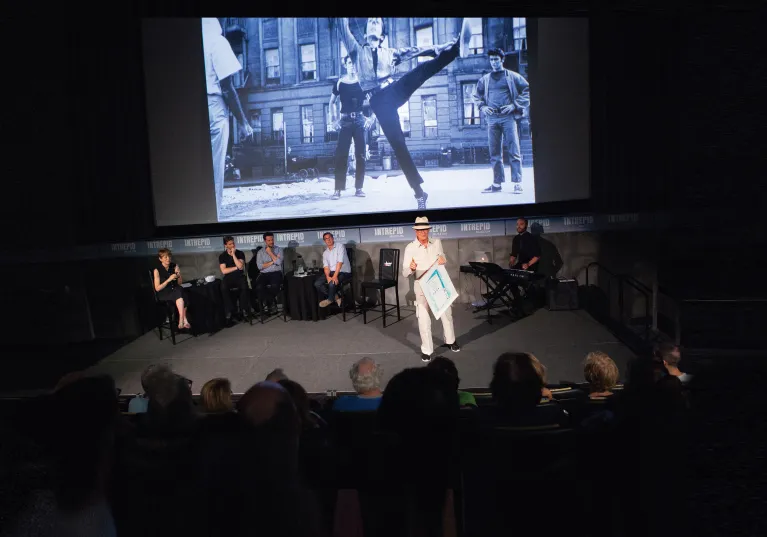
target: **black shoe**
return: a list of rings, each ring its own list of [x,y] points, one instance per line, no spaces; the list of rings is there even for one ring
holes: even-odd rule
[[[362,189],[357,189],[355,193],[355,196],[358,197],[366,197],[366,196]]]
[[[421,361],[425,363],[427,363],[431,361],[431,356],[424,353],[421,353]]]
[[[331,197],[332,200],[336,200],[340,199],[341,195],[341,192],[338,190],[336,190]]]
[[[502,186],[494,183],[490,186],[482,190],[482,193],[498,193],[502,191]]]
[[[428,197],[428,194],[424,191],[420,197],[416,196],[416,199],[418,206],[416,207],[420,210],[425,210],[426,208],[426,201]]]
[[[461,348],[457,343],[455,343],[448,345],[448,347],[452,352],[460,352]]]

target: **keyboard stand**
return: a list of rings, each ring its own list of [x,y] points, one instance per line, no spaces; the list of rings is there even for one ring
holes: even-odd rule
[[[510,279],[499,266],[491,263],[474,263],[472,265],[477,276],[480,280],[485,282],[487,290],[484,306],[475,309],[474,314],[484,309],[487,309],[487,322],[492,325],[492,319],[490,311],[496,302],[499,301],[510,310],[515,309],[514,298],[510,291],[512,285],[518,285],[518,283]]]

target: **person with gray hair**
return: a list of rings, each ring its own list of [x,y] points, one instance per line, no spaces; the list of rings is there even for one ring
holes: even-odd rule
[[[366,357],[354,363],[349,372],[350,379],[357,395],[342,396],[337,399],[333,406],[333,411],[352,412],[376,411],[381,401],[382,395],[381,387],[383,374],[383,368],[376,363],[372,358]]]
[[[129,401],[128,411],[131,413],[146,413],[148,409],[152,380],[159,373],[170,373],[170,367],[164,364],[149,364],[141,374],[141,383],[144,393],[137,394],[134,398]]]

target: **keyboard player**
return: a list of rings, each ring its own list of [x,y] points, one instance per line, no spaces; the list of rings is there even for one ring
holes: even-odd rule
[[[519,218],[516,224],[517,234],[512,241],[512,249],[509,262],[509,267],[513,269],[525,270],[537,272],[541,253],[540,249],[540,245],[536,237],[531,234],[528,230],[528,222],[526,218]],[[515,299],[519,299],[519,287],[515,285],[511,285],[511,291]]]

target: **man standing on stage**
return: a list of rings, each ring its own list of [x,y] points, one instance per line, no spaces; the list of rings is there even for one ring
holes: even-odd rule
[[[418,281],[434,263],[445,266],[446,260],[440,239],[429,239],[429,233],[430,225],[427,217],[417,217],[413,228],[416,233],[416,240],[408,244],[405,249],[402,265],[402,275],[406,278],[414,274],[415,276],[416,312],[421,340],[421,361],[429,362],[434,349],[432,340],[430,310],[428,303]],[[452,315],[451,306],[441,316],[446,346],[453,352],[460,352],[460,346],[456,343]]]
[[[274,245],[274,234],[271,232],[267,232],[262,235],[266,247],[259,250],[256,257],[256,262],[260,272],[259,276],[256,283],[259,298],[262,302],[259,306],[266,309],[262,310],[271,313],[276,312],[276,304],[273,303],[282,282],[283,258],[283,253],[280,247]]]
[[[447,44],[425,47],[394,48],[382,47],[385,33],[383,18],[372,17],[367,19],[365,43],[360,45],[350,30],[348,17],[340,20],[341,37],[350,56],[353,60],[362,90],[370,95],[370,104],[406,178],[414,192],[418,209],[425,209],[428,195],[421,187],[423,181],[408,150],[397,111],[425,82],[459,56],[467,57],[471,31],[466,19],[463,20],[460,36]],[[435,56],[431,60],[425,61],[396,81],[392,77],[400,63],[425,55]]]
[[[480,111],[484,113],[487,124],[491,167],[493,171],[493,184],[484,190],[483,193],[497,193],[502,191],[502,185],[505,181],[505,173],[503,157],[503,147],[506,146],[511,162],[511,173],[515,194],[522,193],[522,159],[517,121],[523,117],[530,103],[529,92],[529,85],[526,79],[516,72],[503,68],[504,51],[496,48],[488,50],[491,72],[483,75],[477,83],[472,96]]]
[[[233,111],[237,119],[242,136],[249,137],[254,133],[246,118],[231,77],[242,68],[228,41],[222,34],[222,29],[217,18],[202,18],[202,24],[204,61],[206,77],[211,150],[212,154],[217,216],[220,222],[224,182],[226,153],[229,140],[229,111]]]
[[[323,240],[327,246],[323,253],[323,264],[324,274],[321,274],[315,281],[315,286],[322,299],[319,303],[319,307],[328,307],[334,300],[340,308],[342,305],[342,296],[337,296],[337,290],[347,281],[352,280],[351,267],[346,249],[342,244],[334,242],[334,237],[332,233],[326,232],[323,236]]]
[[[526,218],[518,218],[516,226],[517,234],[512,241],[512,250],[509,263],[510,268],[537,272],[541,253],[540,245],[536,237],[531,234],[528,230],[528,222]],[[519,298],[519,289],[517,285],[511,285],[511,291],[515,299]]]
[[[246,317],[250,317],[250,312],[249,289],[247,279],[245,275],[245,254],[241,251],[236,249],[233,236],[226,236],[223,240],[225,247],[225,251],[219,255],[219,259],[220,269],[223,276],[221,288],[223,301],[227,318],[227,325],[231,326],[237,311],[232,300],[230,290],[235,289],[239,289],[239,310],[245,312]]]

